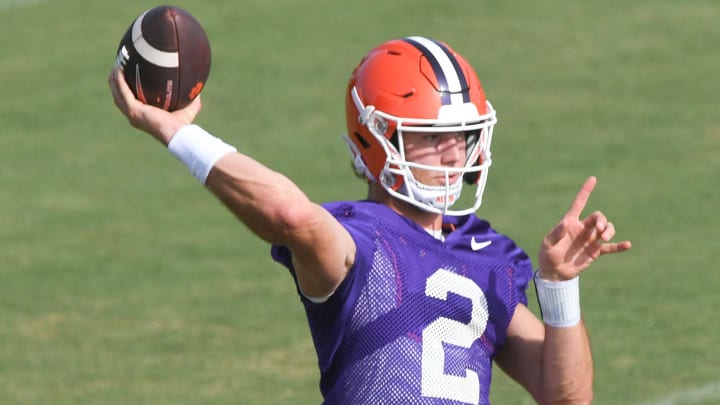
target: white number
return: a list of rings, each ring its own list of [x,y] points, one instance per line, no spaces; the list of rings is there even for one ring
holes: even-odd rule
[[[469,348],[475,340],[479,339],[485,330],[489,316],[487,303],[484,293],[476,283],[465,277],[443,269],[440,269],[427,279],[425,292],[427,296],[445,301],[449,292],[459,295],[472,301],[471,320],[466,324],[452,319],[441,317],[435,320],[424,329],[422,335],[422,395],[432,397],[449,399],[471,404],[477,404],[480,396],[480,382],[476,372],[466,369],[465,376],[448,375],[444,373],[445,353],[442,343],[446,343],[465,348]]]

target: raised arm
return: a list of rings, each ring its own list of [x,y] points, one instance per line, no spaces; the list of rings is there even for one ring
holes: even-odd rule
[[[596,211],[581,220],[580,216],[596,184],[596,177],[590,177],[585,182],[562,220],[543,238],[538,255],[538,270],[534,279],[543,317],[542,323],[524,306],[518,305],[508,330],[508,340],[505,348],[497,359],[498,364],[512,377],[524,386],[540,404],[583,404],[592,402],[593,392],[593,363],[588,335],[580,315],[578,276],[602,255],[626,251],[632,247],[630,241],[609,242],[615,235],[615,227],[602,212]]]
[[[199,97],[185,109],[170,112],[141,103],[133,95],[118,69],[111,71],[108,81],[116,106],[126,117],[132,126],[151,135],[167,147],[179,132],[184,139],[181,146],[174,145],[192,160],[196,145],[219,144],[215,151],[218,159],[208,166],[209,173],[197,176],[245,225],[266,242],[288,246],[293,253],[299,284],[306,295],[314,297],[326,296],[334,290],[344,278],[354,259],[355,245],[348,232],[325,209],[309,200],[305,194],[285,176],[270,169],[249,157],[237,152],[197,126],[191,125],[201,108],[201,102]],[[198,168],[191,168],[195,175]],[[180,137],[174,143],[180,143]]]

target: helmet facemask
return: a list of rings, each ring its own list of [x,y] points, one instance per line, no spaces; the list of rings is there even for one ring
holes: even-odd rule
[[[487,101],[487,114],[480,115],[473,103],[442,107],[437,119],[412,119],[396,117],[377,110],[372,106],[364,106],[356,90],[352,89],[352,97],[360,114],[359,120],[385,151],[386,160],[378,179],[371,175],[363,163],[359,152],[353,142],[346,138],[354,159],[356,171],[377,182],[392,196],[428,212],[450,215],[465,215],[476,211],[480,206],[489,168],[491,164],[490,149],[493,128],[496,121],[495,112]],[[417,132],[437,133],[464,132],[466,145],[465,162],[462,167],[435,166],[407,161],[405,154],[405,139],[403,135],[407,132]],[[444,185],[429,185],[418,181],[413,173],[413,169],[444,173],[445,179]],[[451,209],[460,199],[463,189],[467,185],[475,188],[473,198],[463,200],[465,207]],[[454,174],[460,174],[454,182],[450,185],[450,177]]]

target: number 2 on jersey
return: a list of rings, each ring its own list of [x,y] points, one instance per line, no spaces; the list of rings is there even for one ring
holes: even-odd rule
[[[443,343],[449,344],[464,348],[470,348],[474,341],[481,337],[486,328],[489,315],[487,301],[481,288],[473,281],[461,275],[442,269],[440,269],[427,279],[425,293],[429,297],[445,301],[450,292],[469,299],[472,303],[471,318],[467,324],[452,319],[441,317],[432,322],[422,332],[422,395],[430,397],[443,398],[470,404],[477,404],[480,396],[480,381],[476,371],[465,369],[465,376],[449,375],[444,373],[445,365],[445,354]]]

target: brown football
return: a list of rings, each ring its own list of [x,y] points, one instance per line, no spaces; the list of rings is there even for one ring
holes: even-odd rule
[[[136,18],[125,33],[118,47],[116,61],[116,65],[123,69],[125,78],[136,98],[143,102],[171,111],[185,107],[197,97],[205,86],[209,74],[211,62],[211,51],[208,36],[199,21],[187,11],[175,6],[164,5],[147,10]]]

